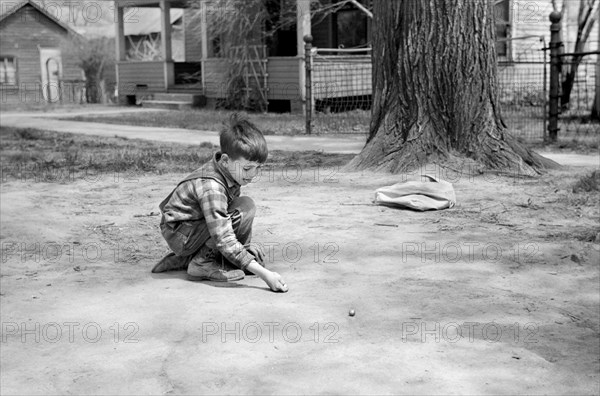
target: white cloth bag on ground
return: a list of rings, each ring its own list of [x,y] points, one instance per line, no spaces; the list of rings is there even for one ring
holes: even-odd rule
[[[410,181],[398,183],[391,186],[383,187],[376,190],[375,195],[375,203],[382,205],[413,209],[421,211],[451,208],[455,205],[456,201],[455,193],[452,184],[443,180],[439,180],[431,175],[424,175],[425,181]]]

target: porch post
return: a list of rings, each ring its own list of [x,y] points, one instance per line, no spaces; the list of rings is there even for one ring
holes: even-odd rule
[[[200,7],[200,13],[201,51],[201,68],[202,88],[204,92],[206,90],[205,71],[205,62],[208,57],[208,29],[207,22],[208,20],[207,15],[208,9],[208,5],[206,0],[201,0]]]
[[[304,55],[305,49],[304,36],[311,36],[311,25],[310,0],[297,0],[297,55],[300,60],[299,70],[298,91],[299,96],[298,100],[302,102],[303,106],[303,112],[306,112],[306,90],[305,86],[306,82],[305,75],[305,67],[306,67]]]
[[[171,41],[170,3],[165,0],[160,0],[161,16],[161,40],[163,59],[164,61],[168,62],[172,60]]]
[[[115,20],[116,38],[115,43],[116,55],[116,63],[115,67],[116,77],[116,83],[119,103],[123,97],[133,94],[135,92],[128,92],[134,90],[129,87],[121,86],[119,74],[120,74],[120,63],[125,61],[125,47],[124,24],[124,8],[120,6],[118,1],[115,1]]]
[[[161,16],[161,41],[164,71],[164,85],[165,91],[174,84],[174,67],[172,59],[171,42],[171,32],[170,3],[166,0],[160,0]]]
[[[125,48],[124,25],[124,11],[123,7],[119,6],[119,2],[115,2],[116,12],[115,19],[116,17],[115,29],[116,27],[116,58],[117,62],[125,61]]]
[[[201,0],[200,7],[200,21],[201,43],[202,59],[208,59],[208,31],[207,20],[208,5],[206,0]]]

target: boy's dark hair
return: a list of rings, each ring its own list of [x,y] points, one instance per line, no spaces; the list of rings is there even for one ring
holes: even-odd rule
[[[268,155],[268,150],[266,141],[261,131],[252,123],[244,117],[237,113],[233,113],[225,123],[220,135],[220,144],[221,152],[225,153],[234,160],[236,160],[242,157],[249,161],[262,163],[266,162]]]

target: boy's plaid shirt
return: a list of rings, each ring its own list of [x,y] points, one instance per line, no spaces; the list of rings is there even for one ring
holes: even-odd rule
[[[233,180],[228,170],[217,164],[221,153],[216,153],[212,160],[194,172],[181,182],[167,199],[161,205],[164,221],[168,223],[183,221],[198,221],[205,222],[211,237],[215,243],[217,248],[225,258],[244,270],[254,258],[236,238],[228,211],[228,207],[233,199],[240,196],[240,185]]]

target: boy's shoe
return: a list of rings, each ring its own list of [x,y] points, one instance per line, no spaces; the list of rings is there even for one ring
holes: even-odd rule
[[[158,262],[152,269],[151,273],[159,273],[168,271],[183,270],[187,269],[189,260],[189,257],[183,257],[177,256],[172,252],[171,252]]]
[[[216,258],[216,254],[214,250],[207,247],[203,246],[190,262],[187,271],[189,280],[198,281],[205,280],[221,282],[225,282],[242,280],[244,277],[244,272],[238,269],[234,270],[228,270],[217,262]]]

